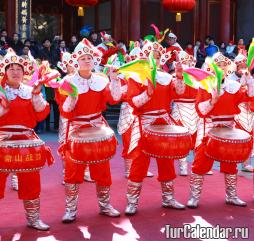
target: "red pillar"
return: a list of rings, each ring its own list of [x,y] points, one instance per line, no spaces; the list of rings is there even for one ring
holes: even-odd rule
[[[140,37],[140,27],[141,9],[141,0],[129,0],[129,36],[128,40],[134,40],[134,41],[139,39]]]
[[[220,40],[224,42],[228,43],[230,39],[230,0],[221,0],[220,13],[220,20],[221,18],[220,25]]]
[[[7,1],[6,22],[6,27],[8,35],[8,36],[12,37],[14,32],[16,32],[16,0],[9,0]]]
[[[199,11],[200,15],[198,16],[200,16],[199,23],[199,37],[201,40],[202,41],[204,40],[208,33],[207,18],[207,8],[208,10],[207,4],[208,4],[207,0],[200,0],[199,3],[200,4],[199,7]]]
[[[122,1],[120,0],[112,0],[112,32],[114,39],[118,40],[122,39],[122,20]]]

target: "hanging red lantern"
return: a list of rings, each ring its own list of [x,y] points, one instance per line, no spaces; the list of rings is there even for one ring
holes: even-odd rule
[[[181,21],[181,13],[187,12],[192,10],[195,6],[196,2],[195,0],[162,0],[162,4],[164,7],[166,9],[171,12],[175,12],[176,14],[176,21]]]
[[[96,5],[98,2],[98,0],[66,0],[66,3],[70,5],[78,7],[78,16],[84,16],[84,7],[87,7]]]

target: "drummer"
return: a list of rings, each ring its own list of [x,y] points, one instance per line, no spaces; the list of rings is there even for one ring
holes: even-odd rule
[[[241,113],[235,116],[236,126],[238,128],[247,132],[252,135],[253,135],[254,118],[254,113],[251,109],[250,107],[250,103],[246,102],[247,103],[241,103],[239,106]],[[246,82],[246,76],[250,75],[250,74],[247,67],[247,58],[245,54],[243,53],[246,51],[239,51],[238,55],[235,57],[234,62],[236,65],[236,71],[227,78],[235,80],[242,84],[243,88],[245,88]],[[242,171],[249,172],[253,172],[253,168],[251,164],[251,157],[243,163],[242,164]]]
[[[195,101],[197,94],[197,90],[186,85],[185,89],[183,94],[177,96],[172,107],[172,111],[171,114],[174,119],[178,124],[187,128],[192,136],[192,143],[194,148],[196,140],[198,124],[200,119],[196,111],[195,106]],[[183,69],[188,68],[195,67],[196,61],[193,56],[182,50],[176,53],[177,60],[181,62]],[[180,174],[182,176],[188,176],[188,163],[186,157],[179,160]],[[172,76],[175,78],[175,72]]]
[[[224,78],[224,82],[221,87],[220,93],[215,89],[212,95],[201,88],[199,89],[196,102],[196,108],[198,113],[201,118],[204,118],[204,128],[203,138],[200,138],[201,135],[198,136],[195,152],[194,162],[192,168],[192,172],[190,180],[190,198],[187,205],[190,208],[197,208],[198,206],[203,184],[204,176],[212,167],[214,160],[208,158],[205,154],[207,137],[206,136],[209,130],[210,130],[214,127],[222,126],[232,128],[234,128],[234,119],[235,115],[240,113],[240,110],[238,106],[240,103],[250,101],[254,94],[254,81],[252,77],[248,76],[247,83],[247,89],[241,88],[241,84],[234,80],[229,80],[228,78]],[[223,172],[225,176],[226,196],[226,203],[229,204],[239,206],[246,206],[246,203],[240,199],[237,195],[236,187],[237,183],[237,165],[234,163],[229,163],[221,162],[220,167],[221,172]],[[214,62],[224,71],[224,76],[231,74],[234,67],[233,62],[218,52],[213,57]],[[212,119],[212,123],[206,123],[206,118]]]
[[[75,74],[76,69],[75,64],[77,68],[77,62],[72,60],[71,58],[71,54],[68,52],[64,52],[62,53],[61,54],[61,61],[58,62],[57,66],[65,76],[68,75],[72,76],[71,75]],[[65,167],[65,160],[64,153],[62,153],[61,149],[61,145],[63,145],[65,140],[66,135],[67,123],[68,120],[60,115],[59,122],[59,132],[58,134],[60,147],[58,151],[58,152],[60,156],[63,161],[63,175],[64,177]],[[88,166],[85,170],[84,175],[84,180],[88,182],[93,182],[93,181],[90,176],[90,172]],[[55,98],[57,103],[59,104],[59,93],[58,89],[55,89]],[[63,180],[62,182],[63,186],[65,184]]]
[[[68,119],[70,124],[69,129],[71,131],[77,130],[80,126],[85,124],[89,127],[100,127],[108,125],[100,113],[106,109],[106,103],[115,104],[121,99],[121,84],[114,73],[111,73],[111,83],[105,74],[92,72],[95,66],[98,66],[101,60],[102,55],[100,51],[90,43],[87,39],[83,39],[76,47],[72,56],[73,60],[78,62],[77,70],[73,76],[65,77],[78,88],[78,97],[61,97],[60,110],[62,116]],[[66,161],[65,172],[66,209],[62,221],[65,223],[73,222],[76,218],[77,212],[77,206],[79,189],[79,185],[83,182],[84,172],[86,165],[82,164],[78,164],[72,161],[69,150],[66,147],[65,152]],[[89,164],[90,173],[92,178],[96,184],[97,196],[100,210],[100,214],[112,217],[117,217],[121,214],[109,204],[110,194],[111,179],[110,166],[109,161],[104,161],[94,164]],[[75,121],[75,117],[79,119],[79,121]],[[82,159],[88,162],[84,156]]]
[[[140,196],[143,180],[146,176],[151,159],[142,152],[142,134],[141,129],[150,124],[173,124],[169,115],[169,109],[172,93],[176,91],[182,94],[183,82],[176,80],[176,84],[171,82],[172,78],[170,74],[158,70],[156,76],[156,88],[154,88],[149,80],[144,84],[136,76],[128,80],[127,100],[134,110],[135,120],[133,121],[131,133],[131,140],[128,153],[132,153],[133,159],[127,186],[127,206],[125,210],[125,215],[134,215],[137,211],[138,201]],[[161,184],[162,194],[162,206],[168,208],[183,209],[186,207],[174,199],[174,188],[173,181],[176,176],[174,166],[174,161],[170,159],[157,158],[158,174],[158,180]],[[146,41],[142,50],[147,56],[152,50],[159,69],[160,63],[161,57],[166,51],[159,43]]]
[[[0,69],[1,85],[5,91],[7,99],[0,98],[0,127],[8,125],[23,126],[29,128],[34,128],[38,122],[42,121],[46,118],[50,111],[49,105],[44,99],[41,93],[41,86],[39,85],[33,88],[22,83],[25,76],[29,75],[33,69],[32,65],[26,60],[21,57],[17,56],[13,50],[9,49],[8,52],[0,63]],[[41,221],[39,217],[40,203],[40,175],[39,171],[34,171],[32,172],[21,172],[17,174],[19,186],[18,193],[19,199],[23,200],[28,226],[40,230],[45,231],[49,229],[49,226]],[[7,177],[9,173],[0,170],[0,198],[4,198],[4,191]]]
[[[128,153],[131,137],[131,132],[132,128],[131,127],[135,118],[134,114],[133,113],[133,109],[128,103],[126,100],[126,96],[128,85],[126,81],[122,75],[123,84],[122,85],[122,102],[120,110],[119,121],[117,126],[118,132],[121,136],[122,140],[122,144],[123,148],[122,152],[122,156],[124,160],[125,164],[125,176],[127,179],[130,173],[130,169],[132,164],[132,158],[133,160],[132,153]],[[140,45],[138,41],[136,41],[134,46],[135,46],[130,52],[128,56],[125,57],[126,62],[129,62],[136,59],[140,59],[145,58],[145,54],[141,51]],[[147,173],[147,177],[153,177],[153,172],[152,174],[149,170]]]

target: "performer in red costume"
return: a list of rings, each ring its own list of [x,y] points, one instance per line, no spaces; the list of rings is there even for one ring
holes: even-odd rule
[[[239,106],[241,113],[235,116],[235,120],[237,124],[236,127],[248,132],[249,134],[253,135],[254,117],[254,112],[251,110],[249,101],[245,103],[241,103]],[[247,68],[247,58],[242,50],[236,57],[233,62],[236,64],[236,71],[231,75],[227,78],[235,80],[242,84],[242,86],[246,86],[246,77],[250,74]],[[250,157],[246,162],[242,163],[242,171],[249,172],[253,172],[253,168],[251,164],[251,155]]]
[[[127,186],[127,206],[125,210],[125,215],[134,215],[137,211],[137,207],[143,180],[146,176],[150,162],[150,158],[142,152],[142,129],[149,124],[171,124],[172,121],[169,115],[171,101],[173,93],[177,92],[181,95],[182,85],[182,81],[171,82],[172,76],[164,72],[158,70],[156,76],[156,86],[155,90],[150,82],[142,84],[140,79],[134,76],[128,80],[127,100],[134,110],[135,120],[133,121],[131,133],[131,140],[129,150],[133,157],[133,162],[131,168]],[[174,161],[170,159],[157,158],[158,172],[158,181],[161,182],[162,194],[162,203],[163,207],[167,207],[179,209],[184,209],[185,206],[176,201],[174,197],[174,190],[173,181],[176,176],[174,168]],[[166,52],[159,43],[152,43],[147,41],[142,50],[147,56],[152,50],[158,66],[160,66],[160,57]]]
[[[62,53],[62,61],[57,63],[59,64],[57,65],[62,71],[64,73],[69,76],[75,74],[76,68],[75,70],[75,65],[78,66],[78,64],[77,62],[72,60],[71,58],[71,54],[67,52],[63,52],[65,53]],[[60,115],[59,124],[59,141],[60,145],[64,144],[67,128],[67,126],[68,120],[65,118],[61,116]],[[84,180],[88,182],[93,182],[93,181],[90,176],[89,168],[88,167],[85,169],[84,176]],[[59,153],[63,161],[63,173],[64,175],[65,164],[65,160],[64,153]],[[55,94],[57,103],[59,104],[59,100],[60,96],[59,97],[59,92],[56,88],[56,90]],[[65,184],[64,181],[62,182],[63,186]]]
[[[188,86],[186,86],[183,94],[177,96],[177,99],[174,100],[171,114],[172,116],[178,124],[188,128],[189,132],[191,133],[192,137],[193,149],[196,141],[197,129],[199,121],[199,117],[196,111],[195,106],[195,102],[197,94],[197,90]],[[176,55],[177,60],[182,64],[183,69],[187,68],[194,67],[196,62],[195,59],[184,51],[179,51]],[[187,158],[182,158],[184,159],[179,160],[180,168],[180,175],[185,177],[188,173],[187,166],[188,168]],[[183,79],[182,75],[178,76],[178,79]],[[173,78],[176,78],[175,74],[173,74]]]
[[[122,139],[122,143],[123,147],[122,156],[124,160],[125,164],[125,175],[127,179],[129,175],[132,162],[132,155],[128,152],[131,139],[131,132],[132,128],[131,127],[135,118],[134,114],[133,113],[133,109],[128,103],[126,97],[127,99],[127,93],[128,85],[126,81],[123,81],[122,90],[122,101],[120,112],[119,120],[117,128],[118,128],[118,133],[121,135]],[[143,59],[147,56],[143,53],[140,47],[139,42],[135,42],[135,46],[128,56],[126,56],[126,61],[128,62],[132,60],[139,59]],[[153,177],[153,173],[152,173],[148,171],[147,173],[147,177]],[[124,77],[121,78],[124,80]]]
[[[121,84],[115,74],[111,74],[111,84],[108,78],[103,74],[92,72],[94,66],[98,66],[101,60],[101,52],[96,48],[86,39],[85,39],[77,45],[72,56],[73,61],[77,60],[78,64],[78,71],[72,76],[68,76],[67,80],[74,84],[78,90],[78,97],[73,97],[69,96],[66,98],[62,95],[60,106],[61,115],[69,120],[69,130],[66,137],[67,144],[70,140],[70,136],[82,126],[84,131],[87,131],[84,129],[91,127],[100,127],[102,128],[108,126],[106,122],[102,116],[101,112],[106,109],[106,103],[115,104],[121,99]],[[76,218],[77,210],[77,205],[79,189],[79,184],[83,182],[84,170],[88,164],[92,179],[95,180],[100,213],[108,216],[115,217],[119,216],[121,214],[111,206],[109,202],[109,192],[112,181],[111,180],[110,167],[109,160],[103,160],[93,161],[87,160],[87,156],[79,156],[80,160],[74,160],[71,155],[71,152],[68,146],[64,149],[66,158],[65,177],[66,205],[66,210],[62,220],[65,223],[73,222]]]
[[[0,75],[2,78],[1,85],[6,93],[6,99],[2,97],[0,101],[0,122],[1,142],[0,146],[1,150],[0,186],[0,198],[4,198],[4,192],[7,176],[12,172],[9,168],[4,169],[3,164],[11,164],[15,165],[13,168],[17,175],[19,185],[18,192],[19,199],[23,200],[28,226],[40,230],[44,231],[49,229],[49,226],[41,221],[39,217],[40,201],[40,175],[39,168],[35,167],[27,168],[22,168],[23,163],[25,166],[28,157],[32,166],[37,159],[43,159],[42,154],[37,151],[39,156],[28,152],[29,145],[33,147],[33,140],[28,138],[30,136],[35,138],[34,143],[41,142],[31,128],[35,127],[37,123],[45,119],[50,111],[48,103],[44,99],[41,93],[41,86],[39,85],[33,88],[22,83],[25,76],[30,74],[33,69],[32,65],[26,60],[18,56],[11,50],[8,52],[0,63]],[[28,140],[24,141],[26,143],[30,140],[30,144],[25,144],[20,146],[20,153],[15,156],[4,154],[1,149],[6,148],[11,152],[16,149],[20,142],[18,138],[22,133],[18,134],[18,130],[24,130],[26,133]],[[12,130],[17,129],[17,132],[6,134],[4,130]],[[5,142],[8,143],[8,138],[10,138],[10,142],[13,148],[5,146]],[[48,161],[52,161],[52,156],[48,156]],[[12,136],[16,136],[17,140],[12,140]],[[28,153],[28,156],[24,156],[24,153]],[[49,152],[48,148],[45,152]],[[25,150],[22,152],[22,147]]]
[[[174,70],[173,61],[177,60],[176,59],[175,51],[177,52],[183,50],[182,48],[177,41],[177,37],[174,33],[170,32],[166,37],[166,42],[168,45],[167,49],[166,51],[171,53],[171,57],[172,58],[168,59],[166,66],[165,65],[164,70],[167,70],[167,72],[170,72]],[[167,65],[167,69],[165,68]]]
[[[97,46],[97,47],[102,53],[102,59],[101,64],[103,65],[107,64],[108,58],[113,55],[117,53],[118,51],[122,51],[123,55],[125,55],[124,51],[122,49],[120,50],[117,45],[117,43],[114,43],[113,39],[112,39],[111,35],[110,35],[106,33],[102,32],[101,34],[102,38],[102,43]]]
[[[203,134],[199,133],[196,144],[195,155],[190,182],[190,197],[187,206],[191,208],[197,208],[198,206],[203,184],[204,176],[212,167],[214,160],[207,157],[206,153],[207,147],[207,132],[216,127],[225,127],[230,128],[233,132],[235,124],[234,121],[235,115],[240,114],[239,104],[250,101],[254,94],[254,83],[253,78],[248,77],[247,84],[247,89],[241,88],[241,84],[233,79],[225,78],[219,94],[215,89],[212,95],[203,89],[199,89],[196,101],[196,109],[200,117],[204,119]],[[237,164],[232,162],[221,162],[220,166],[221,172],[225,173],[226,197],[226,203],[239,206],[246,206],[245,202],[238,198],[236,189],[237,181]],[[224,71],[226,77],[228,73],[232,73],[232,62],[220,53],[216,53],[213,57],[213,59]],[[212,121],[206,121],[207,119]]]

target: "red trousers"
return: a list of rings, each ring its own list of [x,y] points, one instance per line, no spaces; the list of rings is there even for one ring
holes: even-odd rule
[[[192,165],[192,172],[199,175],[203,175],[210,171],[212,168],[214,161],[213,159],[208,158],[205,154],[206,146],[205,142],[203,142],[195,149],[194,154],[194,161]],[[220,171],[227,174],[236,174],[238,170],[237,169],[237,164],[233,163],[229,163],[221,162],[220,165]]]
[[[84,180],[84,173],[86,166],[85,164],[78,164],[73,162],[70,157],[70,154],[67,150],[65,158],[65,176],[64,181],[67,183],[75,184],[82,183]],[[97,185],[102,186],[109,186],[112,184],[110,168],[110,164],[109,161],[97,164],[90,164],[89,167],[91,178],[95,181]]]
[[[137,147],[137,148],[133,150],[133,152],[137,152],[133,155],[137,157],[133,159],[132,165],[130,171],[129,180],[130,180],[134,182],[142,182],[145,177],[146,177],[150,162],[150,158],[141,151],[140,147]],[[161,182],[170,181],[174,179],[176,177],[174,165],[174,160],[158,158],[156,159],[158,170],[158,181]]]
[[[37,172],[17,173],[18,181],[18,195],[19,199],[26,200],[33,200],[38,198],[40,194],[41,189],[40,180],[40,175],[39,171],[35,171]],[[6,180],[9,174],[10,173],[0,173],[0,199],[4,197],[4,193],[6,184]]]
[[[123,158],[128,159],[129,157],[128,150],[130,145],[131,135],[132,128],[129,128],[126,132],[121,135],[122,139],[122,147],[123,145],[122,156]]]

